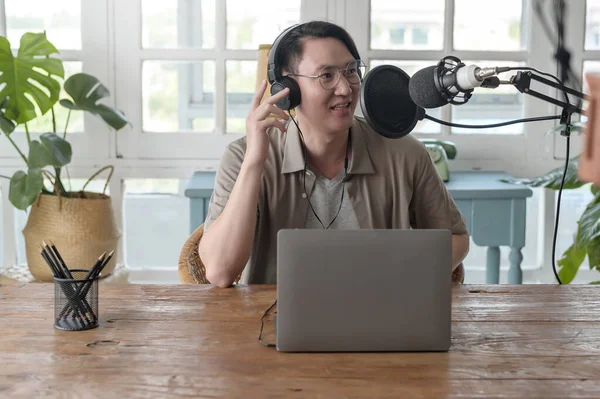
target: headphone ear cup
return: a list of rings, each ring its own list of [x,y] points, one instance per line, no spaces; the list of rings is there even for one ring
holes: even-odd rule
[[[270,91],[272,96],[278,93],[286,88],[286,87],[290,89],[288,95],[276,103],[277,107],[285,111],[288,111],[297,107],[300,103],[301,99],[301,95],[299,86],[297,82],[289,77],[285,76],[280,81],[276,81],[272,83]]]

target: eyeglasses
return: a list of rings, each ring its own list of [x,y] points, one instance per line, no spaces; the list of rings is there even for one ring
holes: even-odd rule
[[[322,87],[327,90],[331,90],[335,88],[340,78],[341,72],[343,72],[345,77],[350,84],[357,84],[361,82],[366,70],[365,64],[360,60],[352,60],[345,68],[341,69],[334,66],[327,66],[322,69],[319,74],[314,76],[298,74],[289,74],[285,76],[305,77],[309,78],[318,79]]]

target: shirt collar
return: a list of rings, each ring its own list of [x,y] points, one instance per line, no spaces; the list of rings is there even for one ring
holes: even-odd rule
[[[373,165],[365,137],[367,133],[361,123],[355,117],[350,129],[351,141],[351,160],[348,174],[370,174],[374,173],[374,169]],[[298,130],[295,123],[291,122],[287,126],[286,138],[284,148],[282,174],[302,171],[304,168],[304,160],[300,137]]]

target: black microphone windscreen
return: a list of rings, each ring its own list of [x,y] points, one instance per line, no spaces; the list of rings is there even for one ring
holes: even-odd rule
[[[425,108],[437,108],[448,104],[448,101],[443,98],[440,92],[436,87],[434,79],[434,70],[437,66],[430,66],[417,71],[411,78],[409,84],[409,91],[411,99],[419,106]]]
[[[381,65],[374,68],[368,73],[362,83],[360,90],[360,103],[362,112],[368,124],[380,135],[390,138],[400,138],[410,133],[418,121],[423,118],[424,111],[418,108],[411,99],[408,92],[408,86],[410,78],[404,71],[394,65]]]

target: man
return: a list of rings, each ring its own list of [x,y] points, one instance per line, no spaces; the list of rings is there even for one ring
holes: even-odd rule
[[[276,80],[287,81],[286,88],[259,104],[267,85],[264,80],[253,98],[246,124],[246,136],[231,143],[222,156],[199,250],[208,281],[220,287],[229,287],[241,273],[243,283],[276,283],[276,264],[277,232],[283,228],[332,228],[347,229],[370,228],[436,228],[452,230],[452,264],[455,275],[462,273],[462,262],[468,252],[469,240],[464,219],[446,189],[422,143],[410,135],[396,140],[382,137],[354,115],[357,104],[364,67],[352,38],[342,27],[326,22],[308,22],[285,32],[279,41],[275,58]],[[295,120],[274,104],[291,100],[296,112]],[[283,119],[268,117],[272,114]]]

